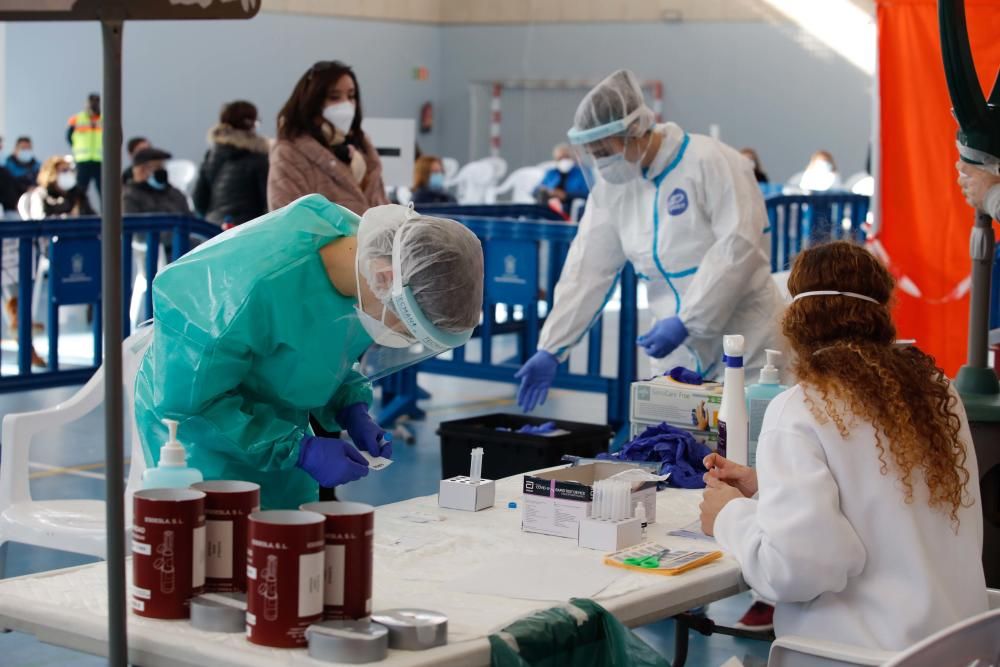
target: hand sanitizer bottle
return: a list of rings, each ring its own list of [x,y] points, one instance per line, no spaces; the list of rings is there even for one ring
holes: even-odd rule
[[[144,489],[161,488],[186,488],[195,483],[203,481],[203,477],[200,471],[186,466],[186,452],[183,446],[177,439],[178,422],[170,419],[162,419],[163,423],[167,426],[169,434],[168,439],[161,448],[157,467],[145,469],[142,476]]]
[[[776,396],[786,390],[787,386],[780,384],[780,372],[776,364],[782,353],[776,350],[766,349],[767,364],[761,369],[758,383],[751,385],[747,388],[747,409],[749,416],[749,466],[755,467],[757,445],[762,427],[763,420],[767,407]]]
[[[745,372],[743,364],[744,347],[745,343],[743,335],[727,335],[722,338],[726,365],[724,379],[723,395],[719,413],[719,433],[717,450],[719,454],[738,464],[747,465],[749,456],[748,435],[749,434],[745,387]]]

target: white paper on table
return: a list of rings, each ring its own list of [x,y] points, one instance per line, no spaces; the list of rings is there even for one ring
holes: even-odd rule
[[[512,556],[495,565],[480,567],[448,584],[448,588],[465,593],[492,595],[518,599],[549,601],[564,601],[574,597],[593,597],[624,575],[623,571],[603,564],[601,553],[595,552],[581,557],[526,555]]]
[[[702,532],[700,519],[679,529],[668,532],[666,535],[716,543],[716,539]]]

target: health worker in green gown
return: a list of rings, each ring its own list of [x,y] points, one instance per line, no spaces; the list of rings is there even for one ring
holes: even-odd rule
[[[362,218],[318,195],[310,195],[208,241],[161,271],[153,281],[154,327],[152,342],[141,363],[135,385],[136,418],[147,466],[155,465],[167,433],[162,418],[179,420],[179,437],[188,452],[188,465],[199,469],[206,479],[246,480],[261,484],[263,508],[295,508],[318,497],[318,486],[331,487],[359,479],[368,473],[367,460],[347,441],[313,435],[310,415],[327,431],[347,431],[355,445],[374,456],[391,456],[391,446],[367,412],[372,400],[372,381],[467,342],[481,317],[483,285],[482,244],[468,229],[455,221],[419,215],[409,208],[392,204],[370,208]]]

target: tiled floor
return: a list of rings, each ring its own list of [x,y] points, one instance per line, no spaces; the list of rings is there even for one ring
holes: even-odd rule
[[[434,395],[422,404],[428,413],[425,421],[411,423],[417,438],[413,446],[396,445],[396,463],[380,473],[343,488],[340,495],[345,499],[383,504],[435,492],[440,475],[440,456],[437,429],[440,422],[488,412],[514,411],[514,386],[431,376],[421,376],[421,385]],[[100,411],[66,429],[53,432],[32,448],[32,493],[38,498],[103,498],[103,431]],[[13,633],[0,636],[0,663],[6,667],[26,667],[63,665],[88,667],[105,664],[104,660],[45,645],[26,635]],[[763,665],[768,647],[763,643],[720,637],[693,636],[687,665],[694,667],[719,665],[733,655],[747,659],[747,664]],[[605,405],[602,396],[555,390],[539,415],[597,423],[605,418]],[[8,551],[7,574],[13,576],[79,564],[88,561],[83,557],[11,544]],[[0,415],[52,405],[73,394],[72,388],[0,395]],[[667,621],[640,628],[641,637],[670,658],[673,650],[673,622]],[[718,621],[734,621],[748,605],[748,597],[740,596],[711,605],[711,616]]]

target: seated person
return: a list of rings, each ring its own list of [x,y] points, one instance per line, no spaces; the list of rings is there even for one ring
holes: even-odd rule
[[[798,359],[793,370],[800,383],[776,397],[767,409],[758,445],[756,471],[712,454],[705,459],[707,487],[701,507],[702,528],[739,561],[745,581],[762,597],[776,602],[774,624],[776,636],[794,635],[895,652],[989,607],[982,563],[983,519],[976,456],[962,402],[933,358],[915,347],[897,344],[890,308],[895,280],[876,258],[860,246],[838,241],[801,252],[787,282],[793,299],[783,318],[783,331]]]
[[[134,160],[135,155],[141,150],[152,147],[150,141],[144,137],[137,136],[129,139],[126,145],[126,149],[130,160]],[[126,185],[133,180],[132,167],[131,163],[123,169],[122,178],[122,184]]]
[[[96,215],[84,191],[78,186],[75,168],[69,156],[53,156],[46,160],[39,171],[36,188],[30,193],[28,208],[30,220]]]
[[[189,203],[185,195],[179,190],[169,184],[164,162],[172,157],[170,153],[156,148],[146,148],[137,152],[133,160],[133,180],[124,187],[124,214],[158,213],[191,214]]]
[[[423,155],[414,162],[414,180],[412,188],[412,203],[416,205],[425,204],[456,204],[456,198],[445,189],[445,177],[443,164],[438,157],[427,155]]]
[[[14,151],[7,159],[4,166],[14,179],[19,196],[34,187],[40,170],[40,165],[34,155],[30,137],[22,136],[17,138]]]
[[[543,205],[549,205],[557,203],[565,215],[569,215],[572,209],[573,201],[577,199],[586,200],[589,194],[589,188],[581,168],[574,159],[571,147],[566,144],[558,144],[553,151],[553,158],[556,162],[556,166],[548,171],[535,192],[536,199]]]

